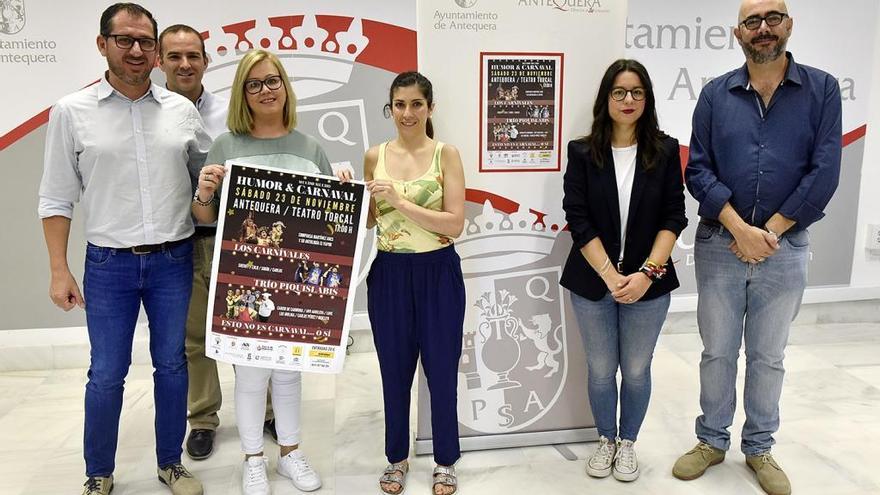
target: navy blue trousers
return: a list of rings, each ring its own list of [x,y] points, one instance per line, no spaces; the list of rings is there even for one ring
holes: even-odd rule
[[[417,364],[420,356],[430,392],[434,461],[441,465],[453,465],[460,456],[457,410],[457,375],[462,346],[465,294],[460,259],[452,245],[438,250],[422,253],[392,253],[380,251],[372,265],[368,278],[368,310],[381,371],[385,414],[385,452],[389,463],[400,462],[408,457],[410,440],[409,423],[411,389]]]

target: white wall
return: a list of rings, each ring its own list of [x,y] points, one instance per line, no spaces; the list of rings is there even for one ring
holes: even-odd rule
[[[869,112],[864,159],[862,173],[860,200],[853,266],[852,286],[870,288],[876,295],[880,290],[880,255],[869,253],[866,249],[867,224],[880,224],[880,165],[880,105],[880,30],[876,31],[874,42],[873,69],[871,95],[869,103]],[[874,24],[880,27],[880,11]]]

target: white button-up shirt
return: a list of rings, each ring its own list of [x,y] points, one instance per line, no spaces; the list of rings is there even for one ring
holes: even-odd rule
[[[134,102],[112,88],[105,76],[99,83],[62,98],[51,110],[47,130],[43,175],[39,192],[39,216],[43,218],[60,215],[72,219],[74,202],[81,201],[85,214],[85,237],[88,242],[100,246],[120,248],[179,240],[192,235],[191,202],[193,187],[190,169],[197,176],[212,142],[197,111],[189,99],[153,84],[145,95]]]
[[[223,133],[228,132],[227,119],[229,108],[229,99],[212,93],[203,87],[201,96],[197,100],[195,105],[203,120],[207,132],[213,140]],[[216,222],[209,224],[201,224],[207,227],[216,227]],[[197,187],[198,181],[198,174],[192,179]]]
[[[197,109],[201,116],[205,126],[205,129],[212,139],[216,139],[222,133],[228,132],[227,123],[227,118],[229,107],[229,101],[227,98],[214,94],[203,88],[202,93],[195,103]]]

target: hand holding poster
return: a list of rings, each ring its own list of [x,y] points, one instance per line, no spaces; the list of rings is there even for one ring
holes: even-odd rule
[[[366,190],[363,183],[354,181],[342,184],[337,179],[233,162],[223,184],[217,230],[218,234],[213,262],[206,347],[209,357],[220,361],[259,367],[338,374],[342,369],[353,306],[353,281],[357,281],[366,215]]]

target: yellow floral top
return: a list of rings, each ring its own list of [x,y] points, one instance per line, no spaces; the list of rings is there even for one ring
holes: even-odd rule
[[[450,245],[454,241],[450,237],[427,230],[403,215],[384,200],[377,200],[375,214],[377,225],[377,247],[380,251],[407,253],[428,252]],[[380,144],[378,161],[374,173],[374,179],[391,180],[398,194],[412,203],[431,210],[441,211],[443,204],[443,180],[440,160],[443,143],[437,141],[431,164],[426,173],[416,179],[408,181],[397,180],[388,175],[385,165],[385,150],[388,142]]]

